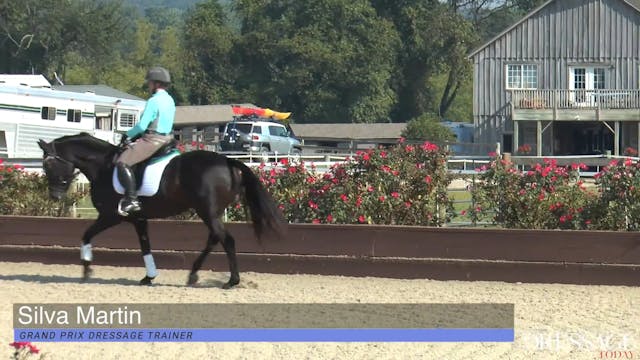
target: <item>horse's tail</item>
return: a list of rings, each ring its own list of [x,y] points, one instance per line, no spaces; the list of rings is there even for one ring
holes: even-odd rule
[[[286,233],[286,222],[272,197],[261,183],[259,179],[250,168],[240,161],[228,158],[229,168],[241,170],[241,183],[245,190],[246,204],[248,206],[251,220],[253,224],[255,234],[258,240],[261,240],[266,231],[276,236],[283,237]]]

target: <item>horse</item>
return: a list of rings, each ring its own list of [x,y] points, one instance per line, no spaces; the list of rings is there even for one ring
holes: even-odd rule
[[[124,221],[132,224],[137,234],[147,273],[140,281],[140,285],[151,285],[158,272],[151,251],[148,233],[148,219],[171,217],[193,209],[208,228],[209,233],[206,245],[193,264],[186,285],[195,285],[198,280],[198,272],[207,256],[216,244],[221,243],[229,264],[230,278],[222,287],[227,290],[238,284],[240,280],[235,248],[235,239],[224,227],[221,217],[228,206],[237,199],[245,198],[245,209],[250,216],[256,238],[261,242],[265,235],[283,236],[286,231],[286,222],[274,200],[251,169],[242,162],[215,152],[200,150],[174,154],[162,170],[156,194],[146,197],[140,196],[142,211],[126,216],[120,215],[117,210],[118,203],[122,196],[114,189],[113,174],[116,159],[123,148],[84,133],[56,138],[48,143],[39,138],[38,144],[43,152],[43,167],[48,184],[49,196],[55,200],[61,200],[80,170],[90,182],[90,194],[93,205],[98,212],[98,217],[86,230],[82,236],[81,261],[83,272],[82,280],[87,281],[92,275],[91,264],[92,260],[91,239],[103,231]]]

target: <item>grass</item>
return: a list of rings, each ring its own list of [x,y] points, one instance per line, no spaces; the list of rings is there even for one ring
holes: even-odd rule
[[[453,201],[454,213],[459,216],[463,210],[468,211],[471,206],[472,197],[470,192],[466,190],[449,190],[449,196]],[[470,221],[468,218],[454,217],[450,223],[462,223],[466,224]]]
[[[82,218],[97,218],[98,213],[96,209],[94,208],[90,198],[91,197],[87,195],[78,202],[76,206],[77,208],[76,212],[76,216]]]

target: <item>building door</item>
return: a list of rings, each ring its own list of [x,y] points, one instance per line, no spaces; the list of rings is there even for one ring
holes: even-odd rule
[[[570,73],[569,87],[570,91],[570,100],[573,105],[579,107],[594,107],[596,104],[596,98],[593,90],[600,89],[605,89],[606,77],[606,69],[602,67],[572,67]]]
[[[0,158],[8,156],[8,150],[5,131],[0,131]]]
[[[568,121],[554,122],[554,155],[599,155],[606,154],[607,150],[614,154],[614,135],[602,122]]]

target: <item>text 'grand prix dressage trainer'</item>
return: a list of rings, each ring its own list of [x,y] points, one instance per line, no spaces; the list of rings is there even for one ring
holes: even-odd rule
[[[124,196],[119,203],[118,212],[123,216],[127,216],[131,213],[141,211],[140,203],[136,194],[136,179],[131,167],[149,158],[158,150],[172,140],[172,132],[176,108],[174,100],[166,90],[171,82],[170,73],[162,67],[154,67],[147,72],[146,83],[152,96],[147,102],[139,123],[124,134],[122,140],[127,146],[126,150],[120,155],[117,161],[118,178],[124,189]],[[133,142],[129,141],[136,138],[140,137]]]

